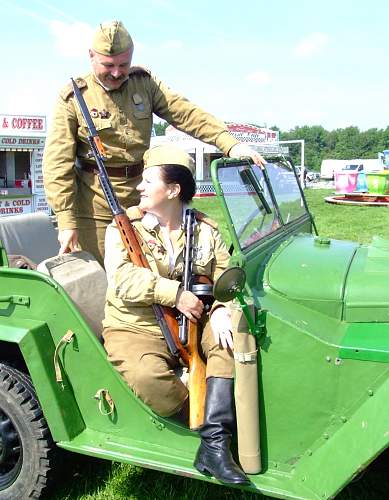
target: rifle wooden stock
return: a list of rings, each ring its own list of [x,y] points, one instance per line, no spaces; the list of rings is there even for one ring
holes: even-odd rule
[[[205,407],[206,383],[206,364],[200,354],[199,349],[201,338],[201,333],[198,323],[190,321],[188,331],[188,342],[186,346],[189,357],[189,380],[188,384],[189,396],[189,427],[192,429],[198,429],[203,424]]]
[[[204,423],[206,388],[206,363],[200,353],[201,337],[201,328],[199,324],[189,321],[188,330],[188,341],[186,346],[191,362],[192,366],[189,371],[189,425],[191,429],[197,429]],[[195,284],[203,284],[212,285],[212,281],[206,276],[195,276]],[[203,297],[203,303],[207,302],[208,297]]]

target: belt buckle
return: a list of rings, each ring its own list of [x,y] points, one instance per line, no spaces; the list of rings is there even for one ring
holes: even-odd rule
[[[127,165],[126,167],[125,165],[125,177],[127,178],[131,177],[131,167]]]

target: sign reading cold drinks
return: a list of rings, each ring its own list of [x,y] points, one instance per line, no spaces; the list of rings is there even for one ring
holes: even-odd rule
[[[0,199],[0,216],[5,216],[30,213],[32,212],[32,197],[27,197],[7,198]]]

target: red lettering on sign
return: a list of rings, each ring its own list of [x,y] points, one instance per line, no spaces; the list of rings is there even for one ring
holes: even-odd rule
[[[33,118],[21,118],[23,117],[15,118],[17,117],[13,118],[11,124],[13,129],[43,130],[43,119]]]
[[[0,208],[0,214],[14,214],[21,213],[23,212],[23,208]]]

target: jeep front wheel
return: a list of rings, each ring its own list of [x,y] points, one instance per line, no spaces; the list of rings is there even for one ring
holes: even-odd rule
[[[0,500],[19,500],[31,498],[35,499],[40,498],[47,485],[48,476],[52,467],[53,444],[49,430],[38,401],[30,379],[23,373],[4,364],[0,364]]]

